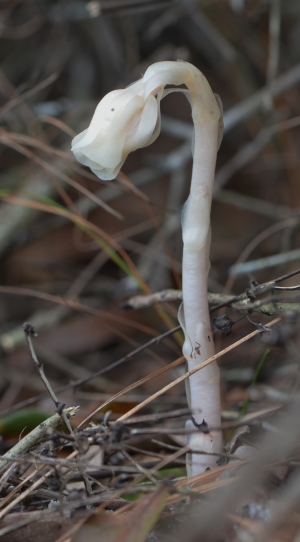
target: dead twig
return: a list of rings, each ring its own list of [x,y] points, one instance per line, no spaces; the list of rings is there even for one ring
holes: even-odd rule
[[[0,460],[0,475],[7,467],[8,461],[18,457],[22,454],[26,453],[33,447],[37,445],[43,437],[47,434],[48,430],[58,427],[61,423],[62,418],[60,413],[55,414],[40,424],[27,435],[23,438],[12,448],[8,452],[4,454]],[[78,406],[74,407],[65,408],[63,412],[64,418],[68,418],[68,422],[70,425],[69,418],[73,417],[77,414],[79,410]]]
[[[70,433],[73,432],[72,428],[65,410],[64,411],[65,404],[59,401],[48,380],[45,374],[43,364],[38,359],[35,352],[32,341],[32,338],[37,336],[34,327],[28,322],[23,325],[23,328],[28,345],[31,355],[32,359],[47,390],[57,409],[57,412]]]

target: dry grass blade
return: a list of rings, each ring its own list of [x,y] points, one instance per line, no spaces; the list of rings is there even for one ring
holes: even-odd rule
[[[14,149],[22,154],[43,168],[48,173],[56,176],[70,185],[89,198],[102,208],[117,218],[121,220],[122,216],[99,198],[79,183],[64,173],[59,169],[33,153],[18,143],[15,139],[24,139],[24,137],[14,137],[14,134],[1,133],[0,136],[0,141]],[[50,148],[48,151],[53,155],[59,154],[60,159],[64,153],[60,151],[57,153]],[[47,145],[39,143],[35,145],[45,151],[47,149]],[[28,141],[26,135],[24,140]]]
[[[192,371],[188,371],[178,378],[155,393],[119,418],[118,421],[125,421],[137,412],[170,389],[185,380],[195,372],[199,371],[202,367],[207,365],[216,359],[218,359],[230,351],[259,334],[258,329],[220,352],[216,354],[211,358],[208,359],[205,363],[198,366]],[[108,400],[103,403],[98,407],[81,422],[80,426],[81,426],[88,422],[98,412],[122,395],[132,390],[150,380],[159,376],[165,372],[185,362],[185,357],[180,357],[166,367],[134,383],[115,394]],[[280,321],[280,318],[276,318],[267,325],[271,327]]]
[[[17,106],[21,103],[30,98],[40,91],[53,84],[53,83],[57,78],[57,74],[51,74],[49,77],[32,88],[26,91],[21,95],[17,96],[9,101],[7,104],[0,109],[0,116],[4,116],[8,111]]]
[[[258,329],[223,350],[210,358],[203,363],[199,365],[192,370],[187,372],[183,375],[179,377],[169,384],[164,387],[122,416],[117,421],[123,421],[127,419],[132,415],[139,411],[158,397],[173,387],[182,382],[188,378],[193,374],[197,372],[217,359],[236,348],[240,345],[254,337],[259,334]],[[269,323],[268,326],[271,327],[279,322],[282,318],[276,318]]]
[[[12,204],[28,206],[28,207],[49,213],[56,214],[67,218],[76,224],[82,225],[87,232],[91,232],[96,234],[108,244],[118,251],[120,255],[128,266],[136,280],[143,288],[147,293],[149,289],[140,276],[132,261],[128,255],[116,241],[103,230],[80,215],[75,215],[69,211],[63,208],[49,206],[49,205],[22,198],[16,196],[4,195],[2,199]],[[113,259],[113,254],[110,250],[109,254]]]
[[[101,411],[105,407],[124,394],[155,378],[185,362],[185,358],[182,356],[167,366],[145,377],[121,390],[121,391],[115,394],[108,400],[103,403],[92,412],[80,423],[79,428],[93,418],[97,412]],[[123,419],[127,419],[127,417]]]

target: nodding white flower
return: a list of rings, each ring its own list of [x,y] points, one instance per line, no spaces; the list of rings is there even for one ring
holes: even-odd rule
[[[157,99],[151,93],[145,96],[143,84],[139,81],[125,89],[112,91],[103,98],[97,107],[89,127],[73,139],[72,146],[72,151],[79,162],[89,167],[100,179],[109,180],[115,178],[129,153],[152,143],[158,135],[160,130],[160,109],[157,103]]]
[[[220,101],[213,93],[204,75],[194,66],[183,61],[173,62],[166,61],[152,64],[141,79],[124,90],[115,90],[104,97],[99,104],[89,127],[72,141],[72,150],[78,161],[87,166],[102,180],[111,180],[117,175],[128,154],[137,149],[150,145],[160,133],[160,100],[174,90],[181,92],[187,97],[191,105],[194,130],[193,168],[189,198],[184,207],[182,224],[183,238],[182,288],[183,294],[183,308],[180,312],[180,320],[185,336],[183,353],[187,360],[189,369],[194,371],[188,382],[188,404],[195,413],[192,421],[188,422],[188,429],[195,428],[196,433],[189,440],[190,448],[199,452],[190,454],[191,465],[187,473],[196,474],[216,465],[216,458],[222,446],[220,411],[220,383],[219,370],[215,360],[195,372],[198,366],[213,356],[214,350],[207,296],[207,276],[209,267],[210,229],[210,214],[216,158],[222,135],[222,109]],[[167,84],[172,86],[166,89]]]
[[[188,63],[164,61],[154,64],[149,67],[142,78],[125,89],[115,90],[109,93],[101,100],[96,109],[89,127],[73,139],[72,146],[72,151],[79,162],[88,167],[102,180],[111,180],[117,175],[129,153],[143,147],[150,145],[158,136],[160,132],[160,102],[163,97],[174,89],[165,90],[166,83],[176,85],[185,84],[191,92],[197,94],[202,115],[209,111],[206,94],[210,93],[210,101],[212,105],[212,113],[219,115],[219,111],[215,104],[211,90],[206,80],[195,67]],[[203,78],[201,82],[201,92],[199,96],[199,74]],[[193,95],[188,97],[193,102]]]

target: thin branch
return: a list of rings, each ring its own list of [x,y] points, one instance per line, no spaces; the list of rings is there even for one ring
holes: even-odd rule
[[[61,414],[57,413],[56,414],[47,419],[40,424],[27,435],[23,438],[12,448],[8,452],[4,454],[0,460],[0,474],[4,472],[7,467],[8,463],[5,459],[11,460],[18,457],[22,454],[27,452],[39,443],[39,442],[47,433],[50,428],[54,428],[58,427],[61,423]],[[79,406],[75,407],[69,407],[63,411],[64,416],[68,419],[75,416],[79,410]]]
[[[258,330],[256,330],[224,349],[220,352],[212,356],[205,361],[201,363],[191,370],[188,371],[170,383],[165,386],[149,397],[120,417],[119,417],[117,421],[123,421],[127,419],[132,415],[139,411],[158,397],[178,384],[184,381],[191,376],[202,369],[221,357],[241,344],[242,344],[260,333]],[[281,321],[281,318],[277,318],[268,323],[268,327],[271,327]],[[84,423],[94,415],[92,414],[82,423]],[[102,407],[102,406],[97,409],[98,412]]]
[[[32,359],[47,390],[56,407],[57,412],[63,421],[70,433],[74,432],[73,431],[67,415],[64,409],[65,404],[59,401],[48,380],[45,374],[43,364],[38,359],[35,352],[33,345],[32,338],[37,336],[34,327],[28,322],[23,325],[23,328],[28,345]]]
[[[288,302],[283,302],[282,298],[277,298],[263,299],[251,304],[248,294],[244,293],[238,296],[233,296],[229,294],[221,294],[209,293],[208,298],[210,305],[215,305],[211,308],[211,312],[223,307],[228,306],[235,310],[242,311],[249,309],[269,315],[276,315],[288,312],[300,312],[300,303],[296,301]],[[126,306],[135,309],[140,309],[149,307],[155,304],[173,302],[182,300],[182,290],[163,290],[163,291],[148,295],[140,295],[134,296],[126,302]],[[268,288],[271,290],[286,290],[290,291],[300,290],[300,286],[288,287],[275,287],[273,281]]]
[[[273,267],[276,267],[282,264],[286,264],[290,262],[299,261],[300,259],[300,249],[295,249],[290,251],[266,257],[260,258],[256,260],[249,261],[242,263],[238,263],[234,265],[230,268],[230,272],[232,275],[239,276],[253,273]]]

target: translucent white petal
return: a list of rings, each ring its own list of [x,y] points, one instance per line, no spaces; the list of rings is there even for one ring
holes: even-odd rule
[[[109,100],[103,99],[97,108],[91,123],[88,129],[74,138],[72,148],[73,153],[80,162],[98,172],[98,177],[102,171],[105,177],[113,178],[120,168],[127,155],[133,148],[125,148],[125,142],[128,132],[134,133],[142,116],[144,105],[144,100],[141,96],[137,95],[132,96],[132,86],[130,92],[126,88],[124,92],[120,91],[115,91],[108,96]],[[155,112],[153,105],[157,109],[155,97],[154,102],[150,108],[153,116],[149,130],[151,136],[153,129],[152,124],[156,123],[157,112]],[[149,107],[146,110],[146,116]],[[103,106],[102,102],[106,102]]]
[[[82,133],[85,135],[82,139],[77,141],[76,144],[81,146],[89,145],[98,134],[101,129],[102,134],[107,130],[111,130],[112,124],[115,125],[122,116],[124,111],[131,100],[136,98],[138,94],[142,89],[140,82],[139,81],[131,86],[125,89],[114,90],[106,95],[99,103],[96,109],[88,129]]]
[[[100,179],[104,181],[109,181],[114,179],[118,175],[119,171],[122,166],[124,162],[123,160],[118,167],[109,169],[108,168],[104,169],[98,168],[92,168],[91,166],[91,171]]]
[[[131,152],[139,148],[141,148],[149,144],[149,140],[151,139],[157,124],[157,119],[159,112],[159,106],[155,97],[150,95],[145,102],[143,107],[136,116],[136,124],[133,121],[127,132],[125,146],[127,153]]]

